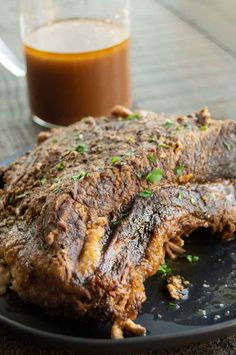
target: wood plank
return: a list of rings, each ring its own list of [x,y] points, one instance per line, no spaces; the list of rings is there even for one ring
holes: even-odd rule
[[[158,0],[158,2],[166,7],[170,11],[178,16],[216,43],[230,53],[236,58],[236,43],[235,38],[236,30],[235,25],[236,19],[235,0],[196,0]]]
[[[0,160],[27,145],[33,144],[35,137],[33,126],[30,121],[30,114],[28,106],[27,99],[25,80],[23,79],[16,78],[2,67],[0,65],[0,148]],[[8,1],[1,8],[0,30],[1,36],[15,52],[19,57],[22,56],[21,49],[19,31],[19,23],[16,2],[12,1]]]
[[[133,53],[134,73],[134,95],[135,101],[139,106],[154,110],[178,113],[183,112],[187,113],[207,104],[217,117],[236,117],[236,78],[233,74],[236,69],[236,60],[230,54],[174,13],[163,7],[162,1],[155,1],[156,5],[150,0],[136,10],[139,21],[134,23],[134,49]],[[149,36],[146,31],[142,35],[142,23],[148,23]],[[182,0],[186,4],[190,0]],[[209,14],[205,14],[206,19]]]

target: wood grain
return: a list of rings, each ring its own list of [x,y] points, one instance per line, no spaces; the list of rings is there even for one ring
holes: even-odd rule
[[[158,111],[165,111],[171,113],[188,113],[203,106],[208,105],[216,117],[236,117],[236,21],[236,0],[131,0],[132,8],[133,55],[133,89],[135,106]],[[34,143],[37,129],[31,122],[27,99],[27,91],[24,79],[17,79],[0,66],[0,161],[19,149]],[[17,0],[1,1],[0,35],[22,59],[21,47],[19,38]],[[9,334],[5,330],[0,330],[0,354],[70,354],[63,351],[53,351],[52,349],[33,345],[29,339],[20,339]],[[236,335],[227,338],[166,352],[157,352],[161,355],[184,354],[204,354],[227,355],[236,354]]]

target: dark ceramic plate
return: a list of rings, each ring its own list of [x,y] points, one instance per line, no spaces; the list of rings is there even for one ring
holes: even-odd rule
[[[64,348],[84,353],[131,352],[138,352],[170,347],[199,341],[229,334],[236,330],[236,242],[224,243],[216,236],[212,236],[207,230],[198,230],[187,241],[186,246],[188,253],[199,256],[199,261],[195,263],[189,263],[185,258],[169,263],[175,274],[179,273],[191,282],[188,300],[178,302],[175,307],[164,292],[165,281],[159,276],[154,276],[146,282],[147,302],[143,305],[142,312],[136,322],[146,326],[148,333],[146,337],[133,337],[118,341],[110,340],[109,336],[110,326],[93,322],[89,323],[82,321],[47,315],[39,307],[23,303],[11,292],[0,298],[0,323],[4,326],[43,343],[49,343]],[[3,163],[7,164],[16,156],[14,156]]]

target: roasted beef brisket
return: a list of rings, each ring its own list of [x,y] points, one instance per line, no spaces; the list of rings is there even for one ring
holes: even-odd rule
[[[143,328],[135,325],[130,321],[135,319],[145,299],[144,280],[155,273],[167,254],[170,258],[183,251],[183,238],[199,227],[211,228],[212,232],[220,232],[225,239],[232,239],[236,226],[236,199],[235,194],[236,164],[236,123],[232,121],[216,121],[211,119],[207,108],[194,115],[170,117],[147,112],[132,113],[118,106],[110,117],[97,119],[89,117],[72,126],[40,134],[38,146],[30,153],[19,159],[8,168],[1,170],[0,179],[0,271],[3,276],[0,284],[2,293],[8,280],[12,288],[23,299],[60,314],[92,317],[100,320],[113,322],[113,337],[122,337],[122,329],[139,333],[145,332]]]

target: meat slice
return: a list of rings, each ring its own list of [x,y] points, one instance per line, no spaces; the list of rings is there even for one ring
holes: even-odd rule
[[[234,237],[236,226],[236,209],[235,182],[219,182],[217,183],[178,187],[173,186],[161,187],[150,199],[137,198],[128,217],[126,217],[121,225],[116,228],[109,240],[103,259],[90,284],[95,285],[97,278],[103,286],[108,283],[104,295],[99,302],[99,308],[104,301],[104,307],[108,312],[109,306],[113,305],[112,311],[116,318],[123,314],[124,319],[128,318],[135,319],[142,303],[145,299],[145,295],[143,283],[145,279],[155,274],[160,266],[164,261],[167,247],[170,241],[174,244],[181,239],[185,238],[198,228],[209,228],[212,233],[219,233],[225,241]],[[109,296],[109,287],[113,289]]]
[[[122,336],[122,328],[139,333],[144,331],[130,321],[135,319],[145,299],[143,281],[156,272],[166,253],[174,253],[183,250],[182,236],[186,236],[199,227],[205,227],[220,232],[225,239],[230,239],[235,231],[235,189],[234,182],[221,181],[209,183],[204,182],[236,177],[236,123],[232,121],[213,121],[206,109],[197,114],[170,118],[146,112],[117,116],[117,110],[111,118],[100,119],[88,118],[70,127],[54,131],[32,151],[3,171],[1,178],[0,229],[0,256],[11,275],[12,288],[24,300],[36,303],[57,313],[78,316],[89,316],[101,320],[114,322],[114,335]],[[140,193],[150,198],[138,197]]]

